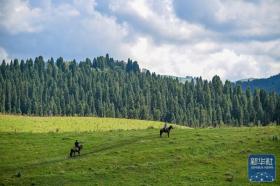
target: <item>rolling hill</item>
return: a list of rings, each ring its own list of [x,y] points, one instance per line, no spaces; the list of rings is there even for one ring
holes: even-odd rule
[[[250,87],[252,91],[253,90],[256,88],[260,88],[265,90],[269,92],[273,92],[274,91],[280,94],[280,74],[279,74],[272,76],[268,78],[256,79],[252,78],[245,80],[240,80],[236,82],[239,85],[241,85],[243,90],[246,90],[247,87]]]

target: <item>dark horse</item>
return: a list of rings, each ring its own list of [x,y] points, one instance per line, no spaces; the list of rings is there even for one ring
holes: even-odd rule
[[[83,145],[79,145],[79,147],[73,147],[70,151],[70,157],[76,156],[75,155],[75,154],[77,151],[79,156],[80,154],[80,152],[83,147]]]
[[[173,127],[171,126],[167,127],[169,128],[161,128],[160,131],[160,137],[162,137],[162,133],[167,133],[169,138],[169,134],[172,128],[173,130]]]

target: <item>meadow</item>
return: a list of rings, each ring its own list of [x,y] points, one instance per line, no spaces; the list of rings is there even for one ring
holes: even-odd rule
[[[0,152],[0,185],[280,185],[279,175],[280,169],[280,163],[276,164],[277,168],[277,177],[275,182],[261,184],[249,182],[247,176],[247,159],[249,154],[274,154],[278,160],[280,156],[280,127],[272,126],[265,127],[215,128],[193,129],[176,126],[168,139],[166,135],[159,137],[159,128],[164,124],[160,122],[106,118],[80,117],[35,117],[4,115],[0,115],[0,141],[1,145]],[[80,156],[69,158],[69,151],[77,138],[84,146]],[[278,140],[272,140],[276,136]]]
[[[132,120],[128,119],[116,118],[110,118],[88,117],[44,117],[24,116],[0,115],[1,120],[0,131],[3,132],[23,132],[34,133],[57,132],[61,133],[66,132],[95,132],[115,130],[125,130],[154,128],[160,128],[163,126],[163,122],[154,121]],[[182,126],[176,125],[177,128],[187,128]]]

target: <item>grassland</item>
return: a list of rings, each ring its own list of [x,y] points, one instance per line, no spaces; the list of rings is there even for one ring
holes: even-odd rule
[[[87,117],[38,117],[22,116],[4,115],[0,115],[0,132],[23,132],[34,133],[57,132],[61,133],[66,132],[95,132],[115,130],[130,130],[134,129],[136,130],[140,129],[155,128],[159,128],[163,126],[162,122],[153,121],[133,120],[117,118],[109,118]],[[175,128],[187,128],[177,124]]]
[[[196,129],[185,130],[176,126],[169,139],[165,136],[160,139],[158,129],[163,123],[131,120],[88,118],[80,118],[76,117],[70,118],[58,117],[44,118],[0,115],[0,140],[1,144],[0,153],[0,185],[133,185],[280,185],[279,175],[275,183],[263,184],[253,184],[248,182],[247,175],[247,159],[249,154],[260,153],[267,153],[274,154],[278,160],[280,156],[280,141],[272,140],[273,135],[280,137],[280,127],[230,128]],[[80,157],[68,158],[69,150],[77,138],[85,145]],[[277,167],[278,175],[280,171],[280,165],[278,162]],[[104,124],[108,122],[110,125]]]

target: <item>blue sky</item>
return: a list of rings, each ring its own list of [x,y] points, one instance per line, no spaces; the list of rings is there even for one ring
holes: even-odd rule
[[[0,60],[10,60],[15,58],[24,59],[41,55],[46,59],[52,57],[56,58],[61,56],[68,60],[82,60],[87,57],[92,58],[108,53],[116,59],[125,60],[131,58],[138,61],[141,67],[149,69],[157,73],[181,76],[201,76],[206,79],[210,79],[217,74],[223,79],[235,80],[252,77],[266,77],[280,73],[280,0],[264,0],[248,1],[236,0],[232,1],[222,0],[101,0],[40,0],[0,0]]]

